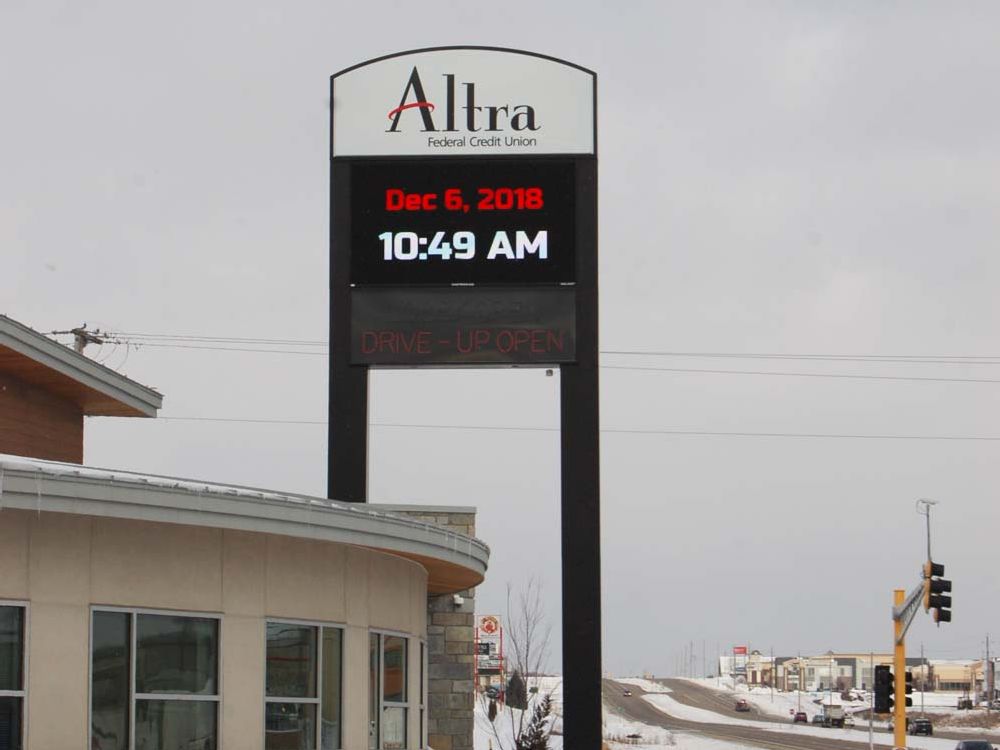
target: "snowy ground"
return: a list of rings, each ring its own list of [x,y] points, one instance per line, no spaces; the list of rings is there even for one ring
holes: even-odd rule
[[[666,747],[675,750],[747,750],[758,750],[750,746],[707,738],[689,732],[672,732],[665,729],[626,719],[606,705],[603,723],[605,740],[611,750],[661,750]],[[641,737],[640,744],[618,741],[627,739],[628,735],[637,735]],[[624,683],[628,680],[616,680]]]
[[[504,708],[500,710],[494,722],[490,722],[487,713],[488,704],[477,698],[475,707],[474,750],[514,750],[514,737],[522,717],[522,712],[516,709]],[[529,708],[525,713],[523,726],[527,726],[534,703],[540,696],[549,695],[552,700],[553,733],[550,737],[549,746],[551,750],[562,750],[562,679],[556,675],[547,677],[529,678],[528,687],[538,687],[538,692],[529,696]]]

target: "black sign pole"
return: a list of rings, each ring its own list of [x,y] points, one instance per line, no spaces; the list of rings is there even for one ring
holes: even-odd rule
[[[351,364],[350,247],[350,167],[334,160],[331,165],[330,208],[330,289],[328,441],[328,480],[327,497],[348,502],[367,502],[367,426],[368,367]]]
[[[597,167],[595,158],[578,162],[577,199],[577,280],[576,289],[577,363],[560,365],[562,605],[564,724],[564,745],[567,749],[598,750],[602,745],[600,530],[598,328],[597,211]]]

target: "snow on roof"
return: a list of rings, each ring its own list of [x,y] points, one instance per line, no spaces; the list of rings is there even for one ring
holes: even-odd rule
[[[0,454],[0,512],[5,507],[46,510],[50,511],[247,530],[325,540],[382,550],[413,559],[441,561],[444,567],[431,565],[431,586],[437,569],[445,581],[457,573],[464,582],[456,591],[480,583],[489,557],[489,547],[482,541],[418,519],[385,512],[368,503],[350,503],[306,495],[113,469],[106,469],[10,455]]]

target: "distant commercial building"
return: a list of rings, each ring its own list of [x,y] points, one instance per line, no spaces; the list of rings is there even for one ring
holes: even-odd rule
[[[472,598],[456,600],[484,579],[489,549],[473,537],[474,509],[432,508],[423,511],[453,528],[364,505],[340,503],[316,497],[82,466],[84,415],[154,417],[162,402],[160,395],[0,315],[0,748],[39,750],[188,750],[290,748],[423,748],[428,746],[471,749]]]
[[[982,691],[985,684],[982,660],[929,660],[928,690],[963,692],[974,695]]]

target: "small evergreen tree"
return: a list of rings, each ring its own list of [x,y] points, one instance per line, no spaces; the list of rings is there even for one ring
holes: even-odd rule
[[[527,708],[527,692],[525,682],[519,671],[515,669],[508,682],[506,697],[506,703],[509,707],[523,710]]]
[[[517,740],[516,750],[548,750],[549,724],[549,717],[551,710],[551,701],[550,696],[546,695],[536,702],[529,725]]]

